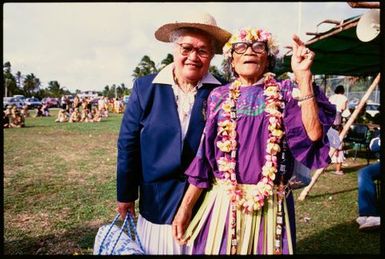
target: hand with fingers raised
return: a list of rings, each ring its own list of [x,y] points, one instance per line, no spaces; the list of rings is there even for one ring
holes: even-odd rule
[[[299,81],[305,78],[308,79],[309,75],[311,79],[311,73],[310,68],[313,62],[315,55],[315,53],[305,46],[304,42],[296,35],[294,34],[292,38],[293,55],[292,56],[291,61],[291,65],[292,69],[297,81]]]

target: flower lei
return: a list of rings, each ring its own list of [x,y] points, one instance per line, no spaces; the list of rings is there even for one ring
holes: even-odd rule
[[[232,44],[238,42],[244,42],[263,41],[267,42],[268,50],[268,54],[274,56],[278,54],[279,50],[279,45],[277,41],[272,35],[271,33],[263,29],[253,28],[243,28],[238,31],[238,32],[233,34],[226,44],[224,45],[223,50],[224,57],[227,59],[231,57]]]
[[[267,72],[264,76],[264,83],[265,109],[269,123],[268,128],[269,132],[266,150],[267,154],[265,157],[266,162],[262,168],[262,179],[258,182],[253,190],[247,193],[242,190],[238,185],[235,174],[237,146],[236,135],[236,104],[240,94],[240,89],[241,83],[238,78],[230,85],[228,98],[223,102],[221,106],[224,116],[218,123],[218,135],[220,138],[215,145],[223,152],[223,156],[217,160],[219,171],[223,173],[223,178],[229,185],[229,192],[232,204],[234,204],[244,212],[249,213],[259,210],[263,207],[265,199],[272,195],[275,177],[278,170],[277,155],[280,151],[280,142],[284,133],[282,130],[282,114],[279,109],[283,108],[282,96],[278,85],[274,78],[274,74]]]

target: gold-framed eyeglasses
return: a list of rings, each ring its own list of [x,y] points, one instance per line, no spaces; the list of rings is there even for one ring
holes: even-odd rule
[[[203,58],[207,58],[211,56],[211,51],[205,48],[196,48],[192,46],[194,45],[187,43],[175,43],[180,46],[180,51],[181,55],[185,56],[189,56],[193,50],[194,51],[195,51],[199,57]]]
[[[252,50],[252,51],[260,54],[266,51],[266,46],[265,42],[255,41],[250,43],[246,42],[237,42],[232,44],[232,48],[235,53],[240,54],[244,54],[250,46]]]

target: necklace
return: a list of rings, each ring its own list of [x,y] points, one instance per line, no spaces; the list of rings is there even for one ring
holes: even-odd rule
[[[232,205],[246,213],[251,213],[260,209],[264,206],[265,199],[272,195],[275,177],[278,170],[277,154],[280,152],[280,141],[283,136],[282,125],[282,114],[279,109],[283,108],[282,96],[278,85],[274,78],[274,74],[270,73],[265,73],[264,79],[265,112],[269,122],[268,126],[269,134],[266,149],[265,163],[262,169],[262,179],[257,183],[252,191],[244,192],[238,185],[235,171],[236,163],[237,145],[236,120],[237,116],[236,111],[236,104],[240,94],[240,89],[241,83],[239,79],[235,80],[229,87],[229,97],[223,102],[221,107],[224,112],[224,117],[218,123],[218,135],[220,138],[215,145],[224,153],[217,161],[219,171],[222,172],[223,178],[229,186],[229,193]]]
[[[218,121],[218,135],[220,138],[215,145],[223,152],[223,156],[217,159],[218,169],[223,175],[224,180],[229,186],[228,191],[230,196],[231,206],[231,222],[230,229],[231,233],[230,254],[236,254],[238,241],[236,228],[237,222],[237,208],[246,213],[252,213],[260,210],[263,206],[266,199],[273,194],[274,180],[278,171],[277,155],[280,151],[280,142],[284,133],[282,130],[282,114],[280,111],[283,107],[282,97],[279,86],[274,78],[274,74],[270,73],[265,73],[264,78],[265,111],[269,122],[268,127],[269,132],[266,149],[265,163],[262,169],[262,178],[255,186],[255,188],[247,193],[240,188],[237,182],[235,170],[236,166],[237,140],[236,125],[237,116],[236,111],[237,100],[240,96],[241,81],[237,79],[230,85],[228,98],[222,103],[221,107],[223,111],[223,118]],[[281,252],[281,232],[282,224],[278,221],[275,238],[276,243],[275,250],[277,254]],[[278,209],[282,208],[282,198],[282,184],[280,184],[278,199],[279,198]],[[282,214],[277,215],[277,220],[282,221]],[[277,211],[281,214],[281,209]]]

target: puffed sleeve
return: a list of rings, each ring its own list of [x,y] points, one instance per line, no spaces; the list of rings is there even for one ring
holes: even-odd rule
[[[198,150],[196,155],[192,162],[188,168],[185,172],[189,183],[195,186],[203,189],[211,187],[211,181],[213,177],[213,172],[216,167],[215,148],[214,142],[217,134],[217,129],[216,124],[217,118],[215,109],[219,106],[218,105],[219,100],[217,90],[213,90],[209,96],[208,99],[207,120],[203,132]]]
[[[283,118],[287,141],[289,148],[295,159],[307,167],[313,169],[323,168],[330,164],[329,152],[330,148],[327,132],[333,123],[336,113],[335,106],[330,103],[324,93],[316,86],[314,86],[314,91],[316,100],[319,110],[319,119],[323,129],[323,135],[319,141],[312,142],[306,133],[301,116],[301,109],[298,104],[297,100],[293,98],[293,88],[297,87],[289,80],[282,81],[281,89],[283,89],[284,98],[286,102],[285,107],[284,118]]]

